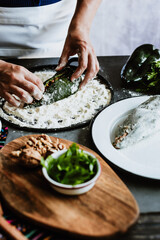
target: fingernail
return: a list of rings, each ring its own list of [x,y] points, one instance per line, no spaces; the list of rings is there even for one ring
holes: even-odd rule
[[[65,67],[66,63],[67,62],[62,62],[54,69],[57,70],[58,70],[64,67]]]
[[[32,103],[33,99],[29,94],[26,98],[26,103]]]
[[[61,64],[57,65],[57,67],[55,69],[55,70],[59,70],[62,66],[62,64]]]
[[[36,90],[35,90],[33,94],[33,95],[36,100],[40,100],[41,99],[43,95],[40,91]]]
[[[44,85],[42,85],[41,90],[44,94],[45,89]]]
[[[55,69],[57,71],[61,70],[63,67],[62,65],[58,65]]]
[[[19,107],[21,103],[21,102],[16,101],[15,104],[16,107]]]
[[[73,81],[77,78],[73,77],[72,76],[71,81]]]
[[[59,64],[55,69],[56,71],[59,70]]]
[[[38,94],[35,98],[38,100],[40,100],[42,98],[43,94]]]
[[[81,90],[85,87],[86,83],[81,82],[83,83],[80,84],[80,90]]]

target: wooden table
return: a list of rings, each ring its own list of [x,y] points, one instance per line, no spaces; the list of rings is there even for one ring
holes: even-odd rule
[[[135,240],[150,239],[160,239],[160,183],[159,181],[147,179],[130,174],[122,170],[115,166],[110,162],[106,159],[107,162],[119,176],[124,182],[128,187],[137,201],[139,205],[140,209],[140,216],[138,221],[126,234],[121,237],[120,236],[116,239],[130,240],[137,239]],[[120,80],[120,72],[122,67],[126,61],[128,57],[126,56],[115,56],[111,57],[99,57],[100,69],[100,74],[105,78],[110,81],[114,89],[114,102],[128,97],[132,97],[133,93],[124,88]],[[53,133],[48,133],[50,135],[70,140],[86,146],[100,154],[95,147],[92,141],[90,133],[90,125],[69,131]],[[38,66],[44,65],[57,64],[58,59],[54,58],[55,59],[50,58],[48,59],[36,59],[10,60],[11,62],[19,64],[24,66],[28,68]],[[33,134],[33,132],[25,131],[20,131],[12,127],[9,127],[9,133],[7,138],[7,142],[9,142],[16,138],[24,135]],[[54,234],[56,240],[60,239],[62,240],[66,237],[61,237]],[[5,126],[5,124],[2,125]]]

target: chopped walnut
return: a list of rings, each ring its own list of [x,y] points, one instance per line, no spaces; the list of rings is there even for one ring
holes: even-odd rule
[[[47,141],[42,138],[40,139],[42,140],[40,140],[43,145],[44,143],[44,145],[52,147],[52,143]]]
[[[12,156],[17,157],[19,157],[21,153],[21,150],[17,150],[19,151],[12,151]]]
[[[60,150],[63,150],[65,148],[64,144],[60,143],[57,145]]]
[[[21,154],[21,164],[24,164],[25,162],[25,165],[31,166],[33,167],[39,165],[41,158],[41,156],[39,152],[31,148],[27,148],[29,149],[24,149]]]
[[[37,139],[35,137],[31,137],[27,142],[28,144],[32,146],[32,145],[36,145],[37,143]]]
[[[15,158],[16,158],[16,162],[18,162],[22,165],[24,165],[28,167],[32,167],[39,166],[40,164],[41,156],[46,157],[51,154],[59,150],[61,150],[65,148],[65,145],[59,142],[59,139],[53,142],[52,141],[49,136],[45,134],[42,134],[36,138],[32,136],[32,137],[29,138],[26,144],[22,148],[17,150],[18,151],[12,151],[11,155]]]
[[[42,138],[47,141],[51,143],[52,143],[52,141],[48,135],[44,134],[42,134],[41,137]]]
[[[57,149],[58,150],[59,139],[55,139],[57,140],[53,142],[53,147]]]

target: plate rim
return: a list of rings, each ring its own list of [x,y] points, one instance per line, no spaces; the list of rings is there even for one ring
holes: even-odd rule
[[[100,148],[95,137],[94,129],[96,126],[98,120],[99,122],[99,118],[101,114],[104,114],[109,111],[112,111],[113,106],[115,107],[120,104],[124,105],[122,104],[125,102],[137,100],[137,101],[134,105],[136,104],[139,105],[138,100],[142,103],[144,98],[144,101],[148,99],[151,96],[147,95],[142,95],[144,96],[139,96],[127,98],[120,100],[110,105],[98,113],[97,115],[92,122],[91,129],[90,127],[92,140],[95,146],[98,151],[103,157],[106,161],[112,164],[118,168],[134,175],[135,175],[149,179],[160,180],[160,176],[158,176],[158,177],[152,174],[151,175],[145,174],[142,170],[138,171],[135,171],[135,169],[131,170],[130,168],[126,167],[120,162],[120,164],[117,164],[117,162],[110,158],[110,154],[106,155],[102,148]],[[119,159],[120,157],[118,156],[122,154],[120,153],[117,154],[118,149],[117,151],[112,145],[113,152],[115,155],[116,153]],[[128,111],[132,109],[133,108],[130,108],[126,110]],[[121,115],[125,114],[125,112],[122,112]],[[123,157],[124,159],[126,155],[122,155]],[[125,160],[129,159],[126,157],[127,159]],[[107,129],[106,130],[107,132]]]

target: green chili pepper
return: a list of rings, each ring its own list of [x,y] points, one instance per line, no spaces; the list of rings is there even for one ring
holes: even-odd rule
[[[154,94],[160,93],[160,50],[155,48],[153,45],[149,44],[144,44],[135,49],[135,50],[130,57],[126,63],[123,67],[121,71],[121,78],[123,82],[126,86],[128,86],[137,91],[148,93],[156,93]]]
[[[52,155],[48,156],[45,160],[42,156],[41,161],[41,165],[46,168],[47,171],[50,177],[54,180],[61,183],[66,184],[74,185],[83,183],[93,178],[97,172],[97,159],[86,153],[82,150],[79,150],[79,146],[77,144],[73,143],[65,153],[64,153],[56,159],[53,158]]]
[[[71,67],[67,67],[62,70],[56,73],[53,77],[49,79],[44,82],[45,90],[45,91],[41,100],[35,100],[30,104],[25,104],[24,108],[28,108],[37,107],[44,105],[48,105],[52,103],[70,96],[71,95],[78,91],[81,80],[82,82],[82,77],[77,78],[77,79],[72,82],[70,79],[74,71],[73,70]]]

